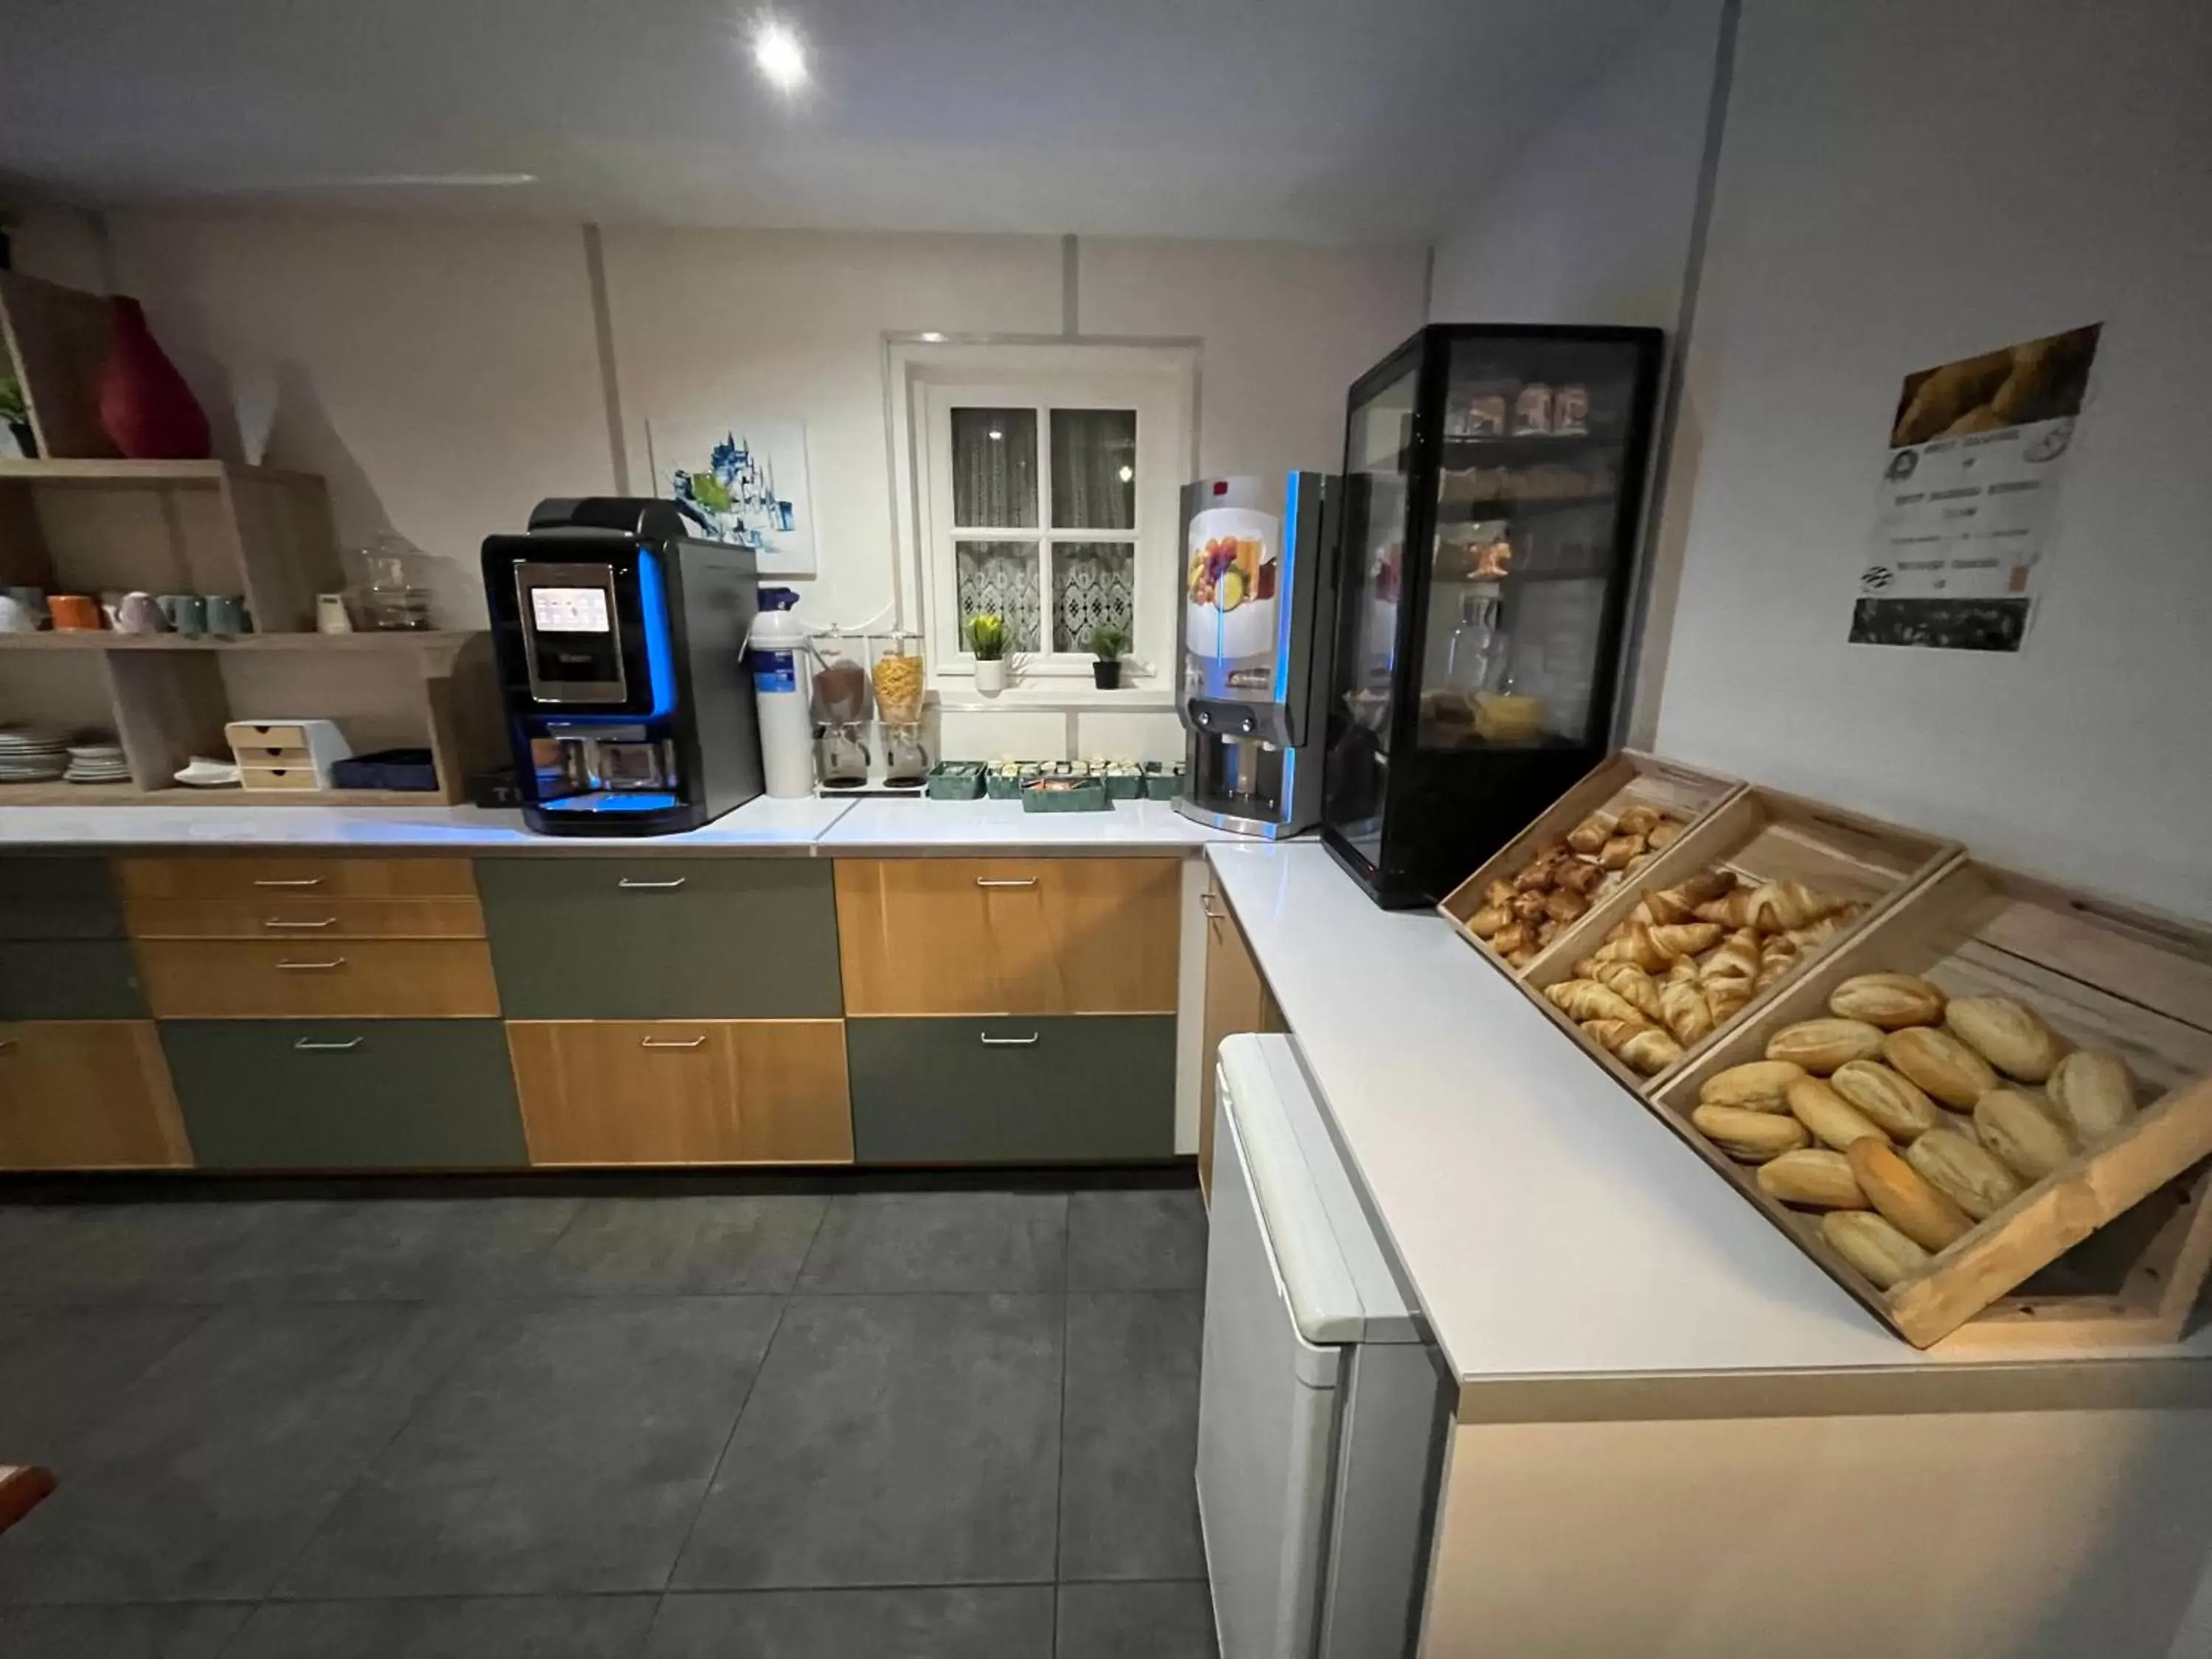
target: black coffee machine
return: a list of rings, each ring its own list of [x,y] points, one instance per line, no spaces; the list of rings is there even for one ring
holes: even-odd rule
[[[745,644],[757,607],[757,555],[750,550],[690,538],[676,507],[665,501],[624,498],[544,500],[531,514],[527,534],[489,537],[481,555],[509,732],[526,821],[534,831],[556,835],[650,836],[696,829],[762,793],[762,761]]]

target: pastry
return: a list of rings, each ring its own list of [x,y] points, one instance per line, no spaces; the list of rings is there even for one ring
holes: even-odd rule
[[[1529,966],[1540,953],[1540,946],[1533,940],[1504,953],[1504,959],[1514,969],[1522,969]]]
[[[1606,870],[1618,870],[1625,868],[1633,858],[1644,851],[1645,844],[1643,836],[1615,835],[1606,842],[1597,854],[1597,861]]]
[[[1544,988],[1547,1000],[1577,1023],[1594,1021],[1627,1021],[1640,1024],[1647,1023],[1638,1010],[1630,1002],[1599,981],[1590,980],[1565,980]]]
[[[1721,977],[1705,981],[1705,993],[1717,1024],[1724,1024],[1751,1000],[1753,991],[1752,981],[1741,978]]]
[[[1830,1085],[1838,1095],[1896,1141],[1906,1142],[1943,1124],[1944,1115],[1924,1092],[1896,1072],[1871,1059],[1850,1060],[1830,1075]]]
[[[1662,951],[1656,940],[1653,929],[1642,924],[1630,924],[1620,937],[1608,941],[1595,953],[1597,959],[1630,961],[1650,973],[1665,969],[1676,953]]]
[[[1706,1079],[1699,1088],[1699,1102],[1775,1112],[1786,1109],[1786,1096],[1789,1086],[1809,1075],[1802,1067],[1788,1061],[1755,1060],[1729,1067]]]
[[[1540,891],[1549,887],[1554,872],[1565,855],[1562,849],[1539,854],[1513,878],[1513,887],[1516,892]]]
[[[1617,961],[1591,964],[1591,971],[1577,976],[1595,980],[1626,1000],[1647,1020],[1656,1024],[1665,1021],[1660,988],[1649,973],[1632,963]]]
[[[1612,829],[1600,817],[1594,814],[1585,818],[1567,832],[1565,839],[1568,847],[1577,853],[1593,855],[1598,853],[1613,834]]]
[[[2024,1188],[2009,1170],[1975,1139],[1957,1129],[1940,1127],[1928,1130],[1906,1148],[1904,1157],[1914,1170],[1974,1221],[1985,1220],[2020,1194]]]
[[[1810,1137],[1802,1124],[1789,1115],[1721,1105],[1700,1104],[1691,1113],[1692,1124],[1730,1157],[1741,1162],[1758,1163],[1808,1146]]]
[[[1685,958],[1677,962],[1658,989],[1665,1025],[1685,1046],[1693,1046],[1712,1032],[1717,1023],[1693,964]]]
[[[1793,1061],[1816,1076],[1826,1076],[1852,1060],[1869,1058],[1881,1049],[1882,1032],[1862,1022],[1829,1018],[1800,1022],[1778,1030],[1766,1043],[1765,1058]]]
[[[1647,839],[1648,847],[1655,851],[1670,845],[1680,836],[1686,826],[1673,820],[1662,820],[1650,831]]]
[[[1645,805],[1638,805],[1625,811],[1620,815],[1613,827],[1614,834],[1641,836],[1648,839],[1652,830],[1662,820],[1658,810]]]
[[[1942,1103],[1961,1111],[1970,1109],[1982,1096],[1998,1086],[1996,1073],[1980,1055],[1948,1032],[1930,1027],[1911,1027],[1889,1033],[1881,1044],[1881,1056],[1889,1066]]]
[[[1736,879],[1729,872],[1714,870],[1696,874],[1668,888],[1656,889],[1644,896],[1644,902],[1649,907],[1652,919],[1663,922],[1684,922],[1694,920],[1697,906],[1730,891]]]
[[[1525,921],[1534,922],[1547,914],[1546,902],[1548,894],[1542,890],[1525,890],[1516,893],[1510,908],[1515,916]]]
[[[1695,957],[1719,941],[1723,930],[1709,921],[1676,924],[1660,924],[1648,929],[1653,945],[1667,957]]]
[[[1859,1139],[1872,1136],[1888,1143],[1887,1135],[1875,1124],[1849,1104],[1827,1082],[1809,1076],[1789,1087],[1786,1097],[1789,1110],[1818,1141],[1835,1150],[1844,1151]]]
[[[1601,866],[1593,861],[1581,859],[1573,859],[1563,862],[1558,868],[1553,879],[1555,890],[1564,890],[1588,897],[1607,874]]]
[[[1764,932],[1778,932],[1807,926],[1826,918],[1848,902],[1842,896],[1825,893],[1796,881],[1772,881],[1726,895],[1698,908],[1699,917],[1733,927],[1754,927]]]
[[[1758,1168],[1754,1179],[1760,1188],[1772,1197],[1785,1203],[1824,1209],[1865,1209],[1869,1204],[1844,1155],[1828,1149],[1807,1148],[1783,1153]]]
[[[1491,880],[1484,890],[1484,904],[1489,907],[1503,908],[1510,906],[1516,890],[1511,883],[1502,878]]]
[[[1719,978],[1738,978],[1748,985],[1757,975],[1760,956],[1760,934],[1748,927],[1737,929],[1700,960],[1700,972],[1708,981]]]
[[[2045,1085],[2051,1103],[2077,1131],[2084,1145],[2092,1144],[2121,1127],[2135,1114],[2135,1082],[2124,1060],[2113,1054],[2078,1049],[2063,1056],[2051,1071]]]
[[[1826,1242],[1879,1289],[1888,1290],[1929,1262],[1930,1255],[1880,1214],[1866,1210],[1832,1210],[1821,1218],[1821,1232]]]
[[[1644,1076],[1655,1075],[1680,1058],[1681,1050],[1667,1034],[1638,1020],[1599,1019],[1583,1022],[1580,1028],[1604,1048]]]
[[[1526,922],[1516,919],[1492,934],[1488,941],[1492,948],[1501,954],[1509,955],[1525,947],[1532,947],[1535,943],[1534,933]]]
[[[2023,1082],[2038,1083],[2045,1080],[2069,1046],[2032,1009],[2009,997],[1994,995],[1954,998],[1943,1011],[1946,1029],[2006,1074]]]
[[[1542,908],[1547,915],[1554,922],[1564,923],[1577,920],[1587,912],[1588,903],[1581,896],[1572,890],[1556,889],[1542,898]]]
[[[1960,1207],[1920,1176],[1886,1140],[1877,1138],[1856,1140],[1846,1152],[1854,1176],[1875,1209],[1905,1236],[1930,1252],[1939,1252],[1971,1230],[1972,1221]]]
[[[1856,975],[1841,982],[1829,994],[1829,1011],[1839,1017],[1859,1019],[1887,1030],[1936,1024],[1942,1016],[1947,1000],[1942,990],[1922,978],[1903,974],[1875,973]]]
[[[2075,1149],[2070,1133],[2027,1097],[2009,1090],[1996,1089],[1987,1092],[1975,1104],[1972,1115],[1976,1134],[1983,1146],[2030,1184],[2044,1179],[2072,1158]]]
[[[1795,965],[1799,954],[1797,946],[1784,934],[1764,936],[1761,943],[1759,968],[1753,981],[1754,992],[1762,992],[1787,975]]]
[[[1489,939],[1514,919],[1511,911],[1501,907],[1485,906],[1474,913],[1468,920],[1468,928],[1480,939]]]

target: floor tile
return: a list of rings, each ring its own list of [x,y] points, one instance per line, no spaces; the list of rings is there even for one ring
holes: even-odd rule
[[[1076,1583],[1060,1585],[1058,1596],[1056,1659],[1215,1659],[1218,1650],[1208,1589],[1203,1582]]]
[[[1202,1301],[1199,1292],[1072,1292],[1067,1300],[1067,1370],[1060,1510],[1059,1577],[1070,1580],[1201,1578],[1205,1572],[1194,1487]]]
[[[524,1196],[487,1199],[384,1199],[297,1202],[281,1249],[249,1246],[233,1253],[224,1262],[225,1300],[293,1300],[419,1299],[510,1295],[532,1288],[534,1268],[574,1218],[580,1201],[573,1198]]]
[[[663,1601],[645,1652],[646,1659],[1050,1659],[1054,1626],[1053,1591],[1042,1586],[775,1591],[734,1595],[672,1595]]]
[[[282,1257],[288,1230],[298,1224],[300,1206],[282,1202],[208,1200],[91,1205],[18,1205],[0,1206],[0,1258],[9,1267],[0,1278],[0,1302],[131,1302],[213,1304],[225,1299],[232,1262]]]
[[[551,1598],[429,1599],[264,1603],[256,1611],[222,1659],[635,1659],[652,1622],[657,1599],[650,1595]]]
[[[122,1393],[77,1456],[57,1468],[60,1489],[0,1541],[0,1601],[105,1601],[251,1598],[265,1593],[312,1529],[388,1442],[465,1345],[477,1322],[470,1311],[392,1304],[227,1309],[214,1313]]]
[[[1196,1188],[1176,1189],[1077,1192],[1070,1196],[1068,1222],[1068,1289],[1073,1290],[1178,1290],[1203,1288],[1206,1249],[1206,1217]]]
[[[1061,1353],[1061,1304],[1057,1297],[939,1296],[794,1297],[675,1572],[674,1585],[693,1589],[1041,1582],[1051,1579]]]
[[[11,1659],[216,1659],[249,1613],[246,1603],[62,1607],[0,1607],[0,1652]]]
[[[538,1265],[538,1279],[544,1293],[555,1295],[782,1293],[791,1290],[830,1201],[823,1196],[678,1196],[586,1200],[550,1254]]]
[[[9,1462],[51,1464],[70,1462],[82,1434],[96,1428],[110,1413],[118,1395],[209,1316],[207,1310],[179,1307],[21,1307],[0,1309],[0,1446]]]
[[[1067,1200],[1065,1194],[959,1191],[842,1194],[833,1199],[799,1278],[799,1291],[830,1292],[1058,1292],[1063,1286]]]
[[[775,1328],[780,1304],[764,1297],[513,1304],[430,1395],[285,1577],[282,1594],[301,1597],[656,1590],[663,1586]]]

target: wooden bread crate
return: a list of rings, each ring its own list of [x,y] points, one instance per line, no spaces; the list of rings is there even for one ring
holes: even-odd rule
[[[1958,845],[1818,802],[1753,786],[1737,792],[1553,941],[1525,970],[1521,981],[1539,1004],[1627,1085],[1641,1092],[1660,1089],[1785,992],[1809,964],[1961,856]],[[1868,907],[1859,916],[1695,1043],[1683,1044],[1681,1056],[1650,1077],[1641,1075],[1594,1040],[1543,994],[1549,987],[1574,977],[1574,964],[1596,951],[1615,925],[1629,918],[1644,896],[1715,867],[1731,871],[1748,884],[1793,880]]]
[[[1489,859],[1438,904],[1438,910],[1468,943],[1503,964],[1504,958],[1469,927],[1469,920],[1486,905],[1486,890],[1496,881],[1510,881],[1534,860],[1539,851],[1594,816],[1609,825],[1632,807],[1648,806],[1691,828],[1745,787],[1739,781],[1705,773],[1637,750],[1623,750],[1610,755],[1512,841]]]
[[[1848,1290],[1917,1346],[2112,1346],[2170,1342],[2181,1335],[2212,1262],[2212,932],[2096,900],[1979,863],[1960,863],[1867,924],[1656,1091],[1651,1107]],[[1773,1032],[1796,1021],[1826,1015],[1829,994],[1847,977],[1875,971],[1919,975],[1952,995],[2003,994],[2033,1007],[2070,1045],[2119,1054],[2136,1077],[2138,1114],[1956,1240],[1911,1275],[1884,1291],[1831,1248],[1820,1232],[1818,1214],[1780,1205],[1690,1123],[1702,1084],[1718,1071],[1761,1056]],[[2004,1086],[2034,1097],[2037,1088],[2006,1079]]]

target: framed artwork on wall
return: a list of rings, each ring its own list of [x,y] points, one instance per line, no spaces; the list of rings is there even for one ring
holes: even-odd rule
[[[647,463],[655,491],[674,502],[696,536],[756,550],[762,576],[801,576],[817,574],[817,552],[805,422],[776,417],[711,422],[648,420],[646,423]]]

